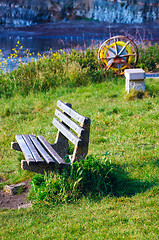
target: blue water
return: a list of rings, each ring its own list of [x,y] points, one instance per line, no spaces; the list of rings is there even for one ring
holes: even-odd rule
[[[27,48],[31,52],[38,53],[48,52],[51,48],[54,52],[60,49],[71,49],[76,47],[85,48],[93,44],[100,45],[104,41],[110,37],[118,35],[124,35],[134,39],[135,42],[139,42],[150,41],[153,43],[159,43],[159,22],[154,23],[133,25],[119,24],[110,24],[101,22],[89,21],[59,21],[59,22],[43,24],[29,27],[19,28],[0,28],[0,48],[3,54],[3,61],[7,59],[7,70],[12,71],[17,65],[17,61],[12,61],[8,58],[13,52],[12,48],[15,48],[18,41],[23,47],[24,52]],[[27,61],[22,53],[23,61]],[[2,56],[0,60],[2,62]]]

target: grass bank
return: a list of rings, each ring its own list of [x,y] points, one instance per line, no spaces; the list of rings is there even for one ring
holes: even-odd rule
[[[0,137],[0,177],[6,181],[5,183],[1,182],[1,188],[7,183],[9,184],[32,178],[33,174],[20,169],[20,161],[24,156],[20,153],[10,149],[10,142],[15,140],[15,134],[27,133],[42,134],[50,143],[55,142],[56,130],[52,125],[52,120],[56,106],[56,101],[59,99],[65,102],[69,102],[73,104],[73,108],[82,114],[92,119],[90,139],[89,155],[101,157],[105,153],[109,151],[107,158],[112,163],[116,173],[116,181],[111,194],[99,200],[87,198],[81,199],[74,203],[58,205],[54,207],[47,208],[39,206],[34,209],[22,210],[6,210],[4,209],[0,211],[1,237],[3,239],[13,238],[22,239],[92,239],[159,239],[158,222],[159,218],[158,211],[159,181],[159,170],[158,127],[158,105],[159,101],[158,92],[159,79],[146,79],[146,88],[151,94],[143,99],[137,99],[129,100],[125,99],[125,80],[121,78],[115,78],[99,83],[93,83],[86,86],[51,89],[47,92],[29,93],[28,96],[22,96],[18,94],[7,100],[4,96],[0,101],[1,130]]]
[[[99,66],[98,61],[98,49],[95,47],[89,48],[84,51],[80,50],[73,50],[69,52],[61,50],[61,51],[54,53],[51,49],[48,56],[44,54],[38,54],[36,56],[28,51],[23,51],[23,47],[18,41],[15,49],[13,49],[13,53],[9,58],[16,60],[19,64],[18,69],[14,70],[10,73],[6,73],[5,71],[0,73],[0,97],[4,97],[9,98],[18,94],[25,96],[31,93],[43,92],[47,92],[51,89],[56,89],[61,86],[64,87],[74,87],[85,86],[89,84],[96,83],[100,83],[106,80],[112,79],[115,77],[111,71],[107,72]],[[158,44],[152,45],[150,44],[145,46],[138,46],[139,52],[139,60],[137,66],[142,68],[146,71],[159,71],[159,48]],[[21,60],[21,55],[24,55],[26,59],[32,57],[32,61],[27,64],[23,64]],[[7,61],[5,60],[1,62],[0,60],[0,66],[4,68]],[[0,58],[1,60],[1,53],[2,54],[0,49]]]
[[[48,208],[43,204],[37,204],[34,208],[28,209],[13,210],[1,209],[0,214],[0,239],[7,239],[93,239],[158,239],[159,234],[158,227],[159,217],[158,213],[159,181],[159,163],[158,132],[159,126],[158,122],[159,114],[159,79],[145,79],[147,93],[141,99],[134,93],[129,95],[125,95],[125,79],[121,77],[114,77],[110,72],[108,76],[98,65],[95,50],[88,50],[84,52],[74,51],[68,54],[64,52],[52,54],[50,58],[42,58],[20,67],[11,73],[0,74],[0,188],[7,184],[17,183],[33,177],[33,173],[21,170],[20,161],[24,158],[22,153],[10,149],[10,143],[15,140],[15,135],[24,133],[42,135],[52,144],[55,140],[57,131],[52,124],[52,120],[58,99],[72,103],[74,109],[83,115],[91,118],[91,127],[89,151],[88,156],[101,160],[106,153],[106,159],[110,162],[113,169],[114,178],[111,178],[111,187],[108,193],[99,198],[91,196],[82,196],[72,203],[54,204],[54,208],[48,204]],[[152,51],[149,57],[158,58],[158,45],[154,48],[148,47]],[[148,69],[146,57],[142,62],[144,68]],[[157,69],[156,60],[154,65],[152,61],[151,67]]]

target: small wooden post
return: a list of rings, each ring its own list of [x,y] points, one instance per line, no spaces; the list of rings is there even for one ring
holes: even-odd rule
[[[145,71],[143,69],[139,68],[135,69],[125,69],[124,74],[126,78],[126,90],[128,94],[132,89],[139,91],[144,91],[145,89],[145,81],[144,83],[145,75]]]

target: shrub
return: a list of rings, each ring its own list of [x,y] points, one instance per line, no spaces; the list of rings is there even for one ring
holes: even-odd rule
[[[0,97],[4,95],[7,97],[9,97],[15,94],[19,93],[23,95],[27,95],[31,92],[36,92],[40,91],[45,92],[53,88],[55,89],[58,86],[77,87],[82,85],[86,85],[92,82],[103,82],[106,78],[106,74],[105,70],[101,69],[98,64],[97,53],[95,49],[88,49],[84,51],[77,50],[73,50],[69,52],[60,51],[55,53],[51,52],[48,56],[38,54],[37,59],[34,58],[31,63],[25,64],[20,64],[18,68],[14,70],[10,73],[1,73],[0,78]]]
[[[86,85],[92,83],[98,83],[110,79],[114,78],[114,74],[111,70],[107,72],[99,66],[98,61],[96,48],[89,48],[85,50],[74,50],[67,52],[62,50],[58,52],[54,53],[51,50],[48,56],[38,54],[36,57],[32,58],[32,61],[27,64],[23,64],[21,61],[22,50],[22,46],[18,44],[17,47],[19,46],[19,50],[15,49],[15,53],[12,58],[17,58],[19,65],[18,69],[13,70],[11,73],[0,73],[0,97],[3,96],[10,97],[18,93],[22,95],[27,95],[31,92],[44,92],[48,91],[52,88],[57,89],[55,88],[59,86],[70,87],[78,87],[82,85]],[[143,47],[139,46],[139,61],[136,67],[140,67],[147,71],[157,71],[159,60],[159,47],[157,43],[153,46],[151,45]],[[26,57],[30,57],[31,53],[27,52]]]
[[[127,95],[126,93],[125,99],[129,101],[130,100],[141,99],[149,97],[149,92],[147,91],[140,91],[132,89]]]
[[[73,163],[68,170],[64,169],[61,171],[57,169],[53,172],[48,175],[46,174],[43,176],[38,174],[34,176],[31,182],[31,190],[29,195],[29,199],[30,199],[35,203],[46,203],[54,205],[60,203],[76,201],[78,199],[83,196],[100,197],[108,194],[111,190],[111,180],[112,182],[111,176],[113,170],[112,165],[104,156],[101,160],[96,157],[89,156],[85,160],[81,159],[81,161]]]
[[[157,63],[159,63],[159,45],[156,43],[155,45],[151,45],[151,44],[143,46],[140,46],[139,44],[139,60],[137,66],[138,67],[140,67],[147,71],[157,71],[158,69]]]

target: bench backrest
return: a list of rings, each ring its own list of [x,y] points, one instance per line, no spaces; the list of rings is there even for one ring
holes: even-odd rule
[[[75,111],[71,108],[71,104],[66,104],[59,100],[57,102],[57,106],[60,110],[56,109],[55,112],[56,117],[60,118],[59,119],[55,118],[53,120],[53,124],[58,130],[58,132],[55,144],[56,145],[56,149],[63,158],[68,148],[68,140],[72,142],[75,146],[72,159],[71,162],[77,161],[81,158],[85,158],[88,152],[89,139],[90,127],[90,118],[85,117],[81,115]]]

